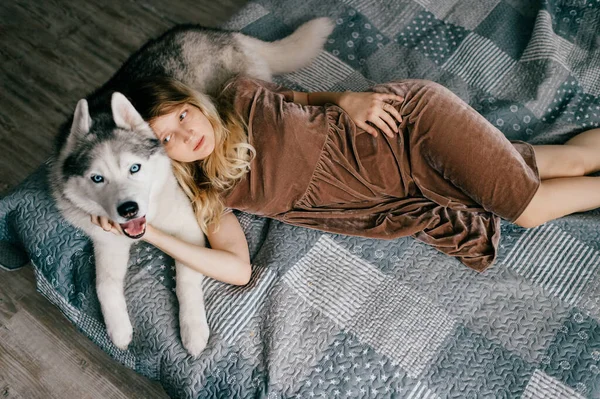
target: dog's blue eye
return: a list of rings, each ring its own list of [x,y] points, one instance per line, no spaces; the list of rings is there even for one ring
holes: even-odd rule
[[[139,164],[134,164],[130,167],[130,171],[132,174],[135,173],[139,172],[140,168],[141,170],[141,165]]]
[[[99,175],[94,175],[90,177],[94,183],[100,183],[104,182],[104,180],[103,176]]]

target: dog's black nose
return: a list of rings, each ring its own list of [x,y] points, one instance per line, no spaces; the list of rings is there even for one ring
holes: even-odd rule
[[[122,204],[117,208],[119,215],[125,218],[130,219],[135,217],[139,209],[138,204],[132,201],[128,201]]]

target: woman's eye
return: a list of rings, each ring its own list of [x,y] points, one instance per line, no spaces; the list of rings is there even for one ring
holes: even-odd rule
[[[165,144],[169,142],[170,142],[171,138],[171,135],[167,135],[163,140],[164,145]]]
[[[92,175],[91,178],[94,183],[102,183],[104,180],[103,176],[99,175]]]
[[[181,113],[179,117],[180,122],[186,117],[187,113],[187,111],[185,111]]]
[[[133,164],[130,168],[130,172],[133,174],[139,172],[140,168],[141,170],[141,165],[139,164]]]

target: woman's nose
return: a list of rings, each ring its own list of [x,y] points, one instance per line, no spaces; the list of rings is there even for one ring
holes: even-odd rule
[[[184,143],[188,144],[190,140],[194,137],[194,133],[191,129],[185,133]]]

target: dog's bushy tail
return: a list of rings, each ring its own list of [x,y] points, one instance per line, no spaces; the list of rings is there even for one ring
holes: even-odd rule
[[[292,72],[309,64],[318,55],[335,26],[334,22],[330,18],[323,17],[311,20],[301,25],[290,35],[280,40],[272,42],[267,42],[251,38],[251,43],[257,54],[265,60],[273,74],[279,74]]]

